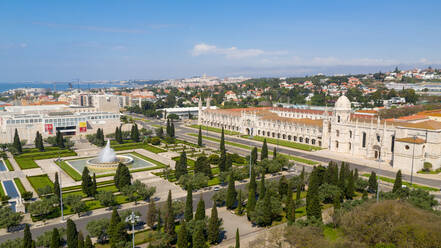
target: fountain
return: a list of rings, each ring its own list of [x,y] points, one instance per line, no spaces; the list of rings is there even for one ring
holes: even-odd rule
[[[122,163],[127,165],[133,162],[133,158],[132,158],[128,156],[121,155],[117,155],[114,150],[110,147],[110,140],[108,140],[106,146],[102,149],[97,157],[88,160],[87,163],[87,167],[97,169],[116,169],[119,163]]]

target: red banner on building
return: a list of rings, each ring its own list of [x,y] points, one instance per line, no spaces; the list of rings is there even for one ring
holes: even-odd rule
[[[45,132],[50,133],[48,134],[53,134],[53,124],[45,124]]]
[[[79,125],[79,131],[82,132],[87,132],[87,123],[85,122],[80,122]]]

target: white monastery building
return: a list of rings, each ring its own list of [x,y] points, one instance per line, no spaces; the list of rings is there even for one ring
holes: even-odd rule
[[[377,161],[386,161],[393,167],[407,172],[411,171],[412,165],[414,171],[422,170],[425,162],[431,163],[434,170],[441,167],[441,122],[427,117],[419,118],[388,119],[383,120],[367,111],[353,111],[350,102],[346,96],[340,96],[337,101],[332,111],[322,110],[265,107],[232,109],[211,109],[209,105],[203,110],[200,101],[198,119],[199,125],[203,125],[215,127],[223,127],[227,130],[237,131],[243,134],[280,139],[304,144],[323,149],[329,149],[330,151]]]

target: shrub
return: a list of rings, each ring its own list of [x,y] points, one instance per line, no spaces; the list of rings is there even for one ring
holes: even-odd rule
[[[424,164],[423,171],[428,172],[432,170],[432,164],[429,162],[424,162]]]
[[[159,140],[161,139],[157,137],[153,137],[150,139],[150,143],[153,145],[160,145],[161,140]]]

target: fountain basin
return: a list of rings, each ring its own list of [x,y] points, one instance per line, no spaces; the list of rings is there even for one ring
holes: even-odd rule
[[[105,170],[114,169],[114,171],[117,167],[119,163],[121,163],[127,165],[131,164],[134,161],[132,157],[121,155],[116,155],[114,160],[110,162],[101,162],[100,158],[94,158],[87,160],[87,167],[95,169],[107,169]]]

